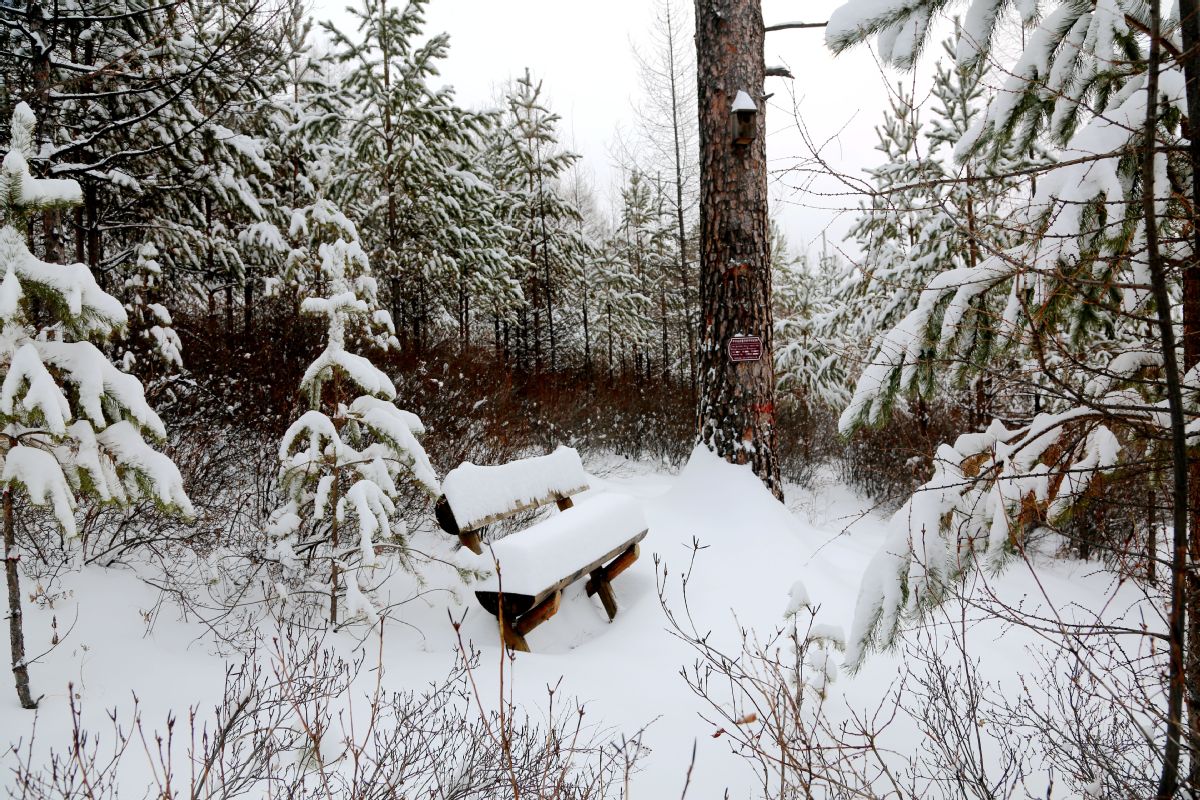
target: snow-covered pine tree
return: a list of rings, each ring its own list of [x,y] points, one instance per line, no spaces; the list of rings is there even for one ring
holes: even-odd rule
[[[674,241],[669,219],[664,212],[663,195],[657,186],[638,170],[634,168],[621,192],[620,219],[614,239],[615,257],[622,265],[610,279],[612,298],[618,310],[616,319],[624,324],[618,335],[631,349],[634,376],[638,383],[649,378],[656,350],[655,339],[661,330],[665,341],[668,306],[666,300],[668,289],[676,282],[677,272],[671,267],[677,263],[671,251]],[[664,361],[670,358],[665,345],[658,354]]]
[[[275,43],[281,35],[280,22],[273,14],[255,24],[266,9],[262,0],[232,0],[218,4],[198,3],[188,14],[200,33],[190,41],[186,28],[170,41],[172,59],[196,58],[195,52],[216,57],[224,40],[239,40],[244,44],[224,59],[221,69],[200,74],[192,87],[193,101],[165,117],[164,126],[194,131],[168,153],[172,162],[162,167],[153,186],[162,202],[153,212],[158,223],[163,265],[178,277],[186,276],[215,312],[218,296],[223,300],[224,329],[231,346],[250,332],[255,306],[255,296],[279,255],[279,240],[259,236],[261,222],[270,220],[279,184],[271,158],[271,98],[279,92],[287,52]],[[237,311],[240,303],[242,316],[238,326]]]
[[[417,437],[425,432],[418,417],[395,406],[396,389],[389,378],[364,357],[347,350],[348,327],[362,319],[391,323],[386,312],[377,308],[377,286],[354,224],[330,202],[320,199],[311,207],[298,212],[293,221],[293,234],[306,233],[311,243],[308,260],[296,266],[296,275],[305,276],[312,295],[302,301],[302,312],[325,317],[327,324],[327,347],[306,370],[301,385],[311,408],[290,426],[280,445],[280,485],[288,501],[272,514],[267,555],[283,572],[274,589],[286,604],[292,595],[317,588],[327,599],[330,624],[339,623],[339,599],[346,599],[342,619],[375,618],[375,610],[364,592],[370,588],[370,570],[381,565],[380,550],[405,558],[405,523],[397,511],[405,480],[436,497],[440,484]]]
[[[1123,90],[1138,73],[1128,65],[1145,57],[1143,34],[1148,28],[1147,6],[1138,0],[1101,0],[1097,3],[1021,0],[1013,4],[1022,25],[1030,31],[1022,40],[1022,52],[1011,67],[1005,69],[1005,82],[986,112],[957,144],[960,155],[994,145],[993,154],[1003,155],[1015,149],[1027,151],[1043,134],[1051,134],[1058,144],[1064,144],[1091,114],[1101,114],[1124,101]],[[847,0],[830,17],[825,42],[837,53],[875,36],[882,60],[902,69],[911,69],[926,46],[934,20],[955,8],[966,7],[955,49],[956,64],[966,70],[976,69],[993,55],[993,46],[1004,20],[1008,0],[917,0],[901,3],[879,3],[874,0]],[[1177,35],[1178,20],[1164,24],[1164,30]]]
[[[116,368],[91,340],[101,341],[126,324],[126,313],[119,302],[100,288],[84,264],[61,265],[46,263],[29,252],[25,237],[31,215],[75,205],[83,199],[79,184],[70,180],[32,178],[27,163],[34,145],[35,117],[29,106],[21,102],[12,113],[10,148],[0,167],[0,287],[0,398],[4,549],[10,611],[10,637],[18,696],[23,707],[34,708],[24,651],[14,513],[19,500],[50,507],[54,520],[68,541],[76,536],[75,507],[80,496],[117,505],[148,497],[163,507],[189,516],[193,511],[174,462],[147,444],[146,437],[165,438],[165,426],[146,401],[140,381]]]
[[[643,92],[637,111],[642,143],[638,159],[640,168],[648,174],[661,176],[665,212],[670,216],[675,268],[672,278],[676,321],[681,340],[682,362],[687,364],[687,375],[694,395],[697,387],[696,337],[698,329],[698,268],[697,249],[690,240],[697,222],[699,195],[699,169],[694,46],[694,32],[688,3],[677,0],[656,0],[648,47],[635,50]]]
[[[861,251],[861,263],[854,264],[837,289],[841,310],[837,320],[839,339],[862,343],[868,350],[881,331],[887,330],[909,310],[929,275],[916,274],[911,254],[928,222],[940,212],[938,191],[928,182],[942,177],[923,146],[919,114],[911,94],[901,84],[897,84],[881,124],[875,128],[879,141],[875,148],[885,157],[883,163],[868,170],[874,191],[868,203],[860,203],[859,215],[850,233]]]
[[[516,299],[516,270],[504,244],[504,226],[494,217],[495,187],[473,167],[480,158],[480,145],[492,124],[492,115],[465,110],[456,104],[451,87],[432,88],[431,83],[448,51],[449,41],[445,34],[424,34],[426,0],[390,3],[385,0],[364,0],[349,10],[358,31],[350,35],[325,22],[339,62],[348,69],[342,87],[354,111],[348,127],[349,149],[335,198],[348,214],[362,222],[360,231],[403,343],[424,347],[440,308],[456,315],[464,300],[481,308],[510,307]]]
[[[1015,241],[1015,233],[1007,223],[1007,214],[1019,199],[1013,196],[1017,181],[1006,176],[1030,166],[1033,158],[1003,150],[987,163],[955,163],[952,150],[982,115],[986,103],[983,62],[965,68],[954,60],[962,30],[942,43],[944,57],[936,63],[931,95],[934,101],[926,123],[920,121],[911,96],[899,85],[878,132],[885,163],[869,171],[875,191],[869,204],[860,205],[860,216],[851,232],[863,254],[859,262],[839,285],[840,310],[830,319],[844,340],[862,342],[866,349],[858,360],[868,364],[877,357],[882,335],[893,328],[917,306],[919,295],[932,278],[949,269],[972,266]],[[925,397],[962,391],[970,373],[969,364],[986,362],[991,341],[986,323],[988,315],[1001,309],[973,306],[971,317],[977,324],[964,332],[960,361],[935,363],[931,358],[919,359],[902,383],[891,386],[862,411],[864,424],[882,423],[898,393]],[[978,405],[980,391],[970,401]]]
[[[570,288],[579,282],[578,269],[592,257],[590,240],[580,231],[580,211],[568,200],[561,183],[580,156],[559,145],[557,127],[560,117],[551,111],[544,97],[542,83],[527,72],[509,86],[500,128],[492,142],[497,186],[507,195],[507,224],[511,230],[508,246],[511,252],[523,258],[526,269],[521,281],[526,305],[517,314],[517,363],[535,371],[545,366],[558,367],[561,331],[557,328]]]
[[[232,131],[265,94],[265,77],[273,74],[273,0],[234,0],[227,2],[144,3],[139,0],[74,1],[6,3],[0,34],[0,82],[12,98],[29,101],[40,121],[30,165],[33,174],[77,179],[83,199],[66,218],[57,211],[48,212],[41,226],[44,256],[59,263],[73,250],[75,260],[86,263],[103,285],[119,287],[135,266],[146,228],[155,227],[161,265],[170,275],[181,266],[191,275],[241,269],[236,245],[225,246],[237,233],[249,200],[258,190],[240,179],[256,170],[232,155],[245,141]],[[226,224],[225,217],[236,217],[237,224]],[[195,198],[208,197],[209,207]]]
[[[137,249],[135,263],[124,282],[124,306],[129,320],[119,347],[119,358],[124,370],[137,373],[149,384],[164,373],[183,368],[182,343],[178,334],[174,329],[171,314],[162,303],[162,269],[158,260],[159,250],[153,243],[147,242]]]
[[[821,252],[817,267],[810,266],[807,256],[791,256],[789,244],[779,226],[772,219],[772,301],[774,305],[776,379],[780,397],[790,397],[811,409],[823,406],[831,408],[841,407],[849,398],[848,377],[845,372],[846,356],[842,331],[832,332],[831,318],[834,314],[836,305],[832,297],[833,282],[840,266],[834,253]]]
[[[268,296],[284,294],[291,300],[294,313],[298,315],[302,292],[322,284],[317,248],[329,230],[309,217],[342,213],[330,200],[341,167],[349,158],[349,150],[344,141],[345,121],[351,113],[335,74],[336,65],[332,56],[317,54],[311,39],[313,25],[303,0],[290,0],[284,12],[279,72],[265,110],[255,115],[265,160],[270,165],[274,179],[264,217],[240,231],[239,242],[245,247],[254,249],[263,279],[263,293]]]
[[[605,277],[605,252],[601,245],[607,236],[605,223],[599,213],[593,189],[588,176],[576,168],[570,175],[565,192],[570,202],[579,212],[580,216],[576,224],[577,233],[588,246],[579,266],[577,279],[568,296],[574,299],[577,309],[576,313],[565,315],[572,320],[578,335],[577,346],[582,349],[582,368],[589,381],[594,377],[594,366],[597,343],[597,315],[602,311],[603,301],[601,296]]]

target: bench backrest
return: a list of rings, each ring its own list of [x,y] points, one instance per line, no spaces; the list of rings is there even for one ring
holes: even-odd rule
[[[561,501],[589,488],[589,482],[577,450],[560,445],[554,452],[544,456],[523,459],[496,466],[480,466],[466,462],[448,473],[442,482],[445,503],[438,503],[438,522],[448,533],[457,534],[473,531],[522,511]]]

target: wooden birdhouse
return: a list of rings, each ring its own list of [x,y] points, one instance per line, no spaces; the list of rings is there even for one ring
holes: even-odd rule
[[[754,101],[746,91],[739,90],[736,96],[731,109],[733,120],[733,133],[735,145],[748,145],[757,137],[757,122],[756,118],[758,109]]]

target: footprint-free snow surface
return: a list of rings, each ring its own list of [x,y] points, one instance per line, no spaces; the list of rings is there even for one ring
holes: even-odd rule
[[[823,630],[832,636],[849,627],[862,570],[884,538],[884,515],[867,511],[869,504],[829,479],[818,489],[789,488],[789,507],[777,502],[745,467],[731,466],[699,448],[679,475],[662,474],[629,462],[592,463],[593,488],[579,499],[582,510],[593,493],[613,492],[634,498],[649,528],[637,562],[613,582],[621,613],[610,624],[598,599],[585,596],[583,580],[566,590],[558,614],[527,636],[532,653],[516,655],[504,687],[536,716],[546,705],[547,687],[560,683],[555,696],[584,703],[587,723],[620,737],[644,729],[643,742],[649,749],[629,787],[633,798],[679,797],[691,766],[688,798],[756,797],[762,794],[752,765],[731,751],[729,736],[718,736],[711,708],[693,693],[679,672],[695,663],[696,652],[669,631],[657,586],[678,619],[690,618],[709,644],[736,655],[744,632],[765,641],[782,625],[791,598],[806,595]],[[63,577],[54,604],[28,608],[25,625],[29,651],[34,655],[49,648],[53,618],[63,642],[30,668],[35,694],[45,693],[37,718],[37,749],[66,746],[69,732],[68,683],[72,685],[92,730],[107,734],[106,708],[128,709],[136,692],[146,727],[162,727],[169,712],[184,720],[191,705],[210,715],[223,684],[227,658],[206,627],[187,617],[131,570],[89,568]],[[475,678],[483,698],[497,698],[501,653],[495,623],[448,565],[434,564],[421,587],[403,574],[384,587],[385,598],[396,603],[382,640],[383,682],[388,689],[422,688],[446,674],[454,662],[458,640],[449,618],[462,619],[461,634],[483,653]],[[1113,589],[1111,577],[1090,564],[1045,560],[1035,582],[1027,565],[1017,564],[992,583],[1019,600],[1085,608],[1098,608]],[[830,709],[875,709],[893,685],[903,655],[873,655],[855,676],[840,674],[829,688]],[[1015,680],[1018,668],[1033,662],[1027,650],[1033,637],[985,622],[971,633],[984,676],[996,680]],[[10,684],[0,690],[0,728],[6,745],[28,736],[36,715],[19,708]],[[905,753],[919,746],[919,730],[911,720],[900,718],[888,732],[890,744]],[[331,633],[329,641],[349,654],[365,636],[370,660],[380,645],[362,628]],[[452,538],[433,534],[416,543],[447,561],[457,559]],[[13,756],[8,750],[0,761],[0,786],[11,787]],[[142,796],[143,787],[131,785],[121,795]],[[373,686],[374,673],[368,669],[362,692]],[[685,612],[681,577],[688,575]]]

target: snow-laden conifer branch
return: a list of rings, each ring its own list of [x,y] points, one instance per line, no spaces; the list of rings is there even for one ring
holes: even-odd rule
[[[140,381],[116,368],[88,338],[105,339],[124,326],[128,318],[122,305],[99,287],[89,269],[81,264],[62,265],[43,262],[30,253],[19,227],[29,215],[47,208],[77,203],[81,195],[75,181],[31,178],[25,157],[31,148],[35,119],[28,105],[18,104],[12,118],[12,145],[0,168],[0,265],[5,274],[0,284],[0,415],[8,448],[4,454],[3,482],[10,487],[22,487],[34,504],[52,504],[58,523],[69,536],[75,533],[73,510],[76,497],[85,494],[105,502],[127,503],[144,497],[189,516],[193,512],[174,462],[148,445],[144,437],[160,440],[166,437],[165,426],[147,402]],[[41,311],[36,317],[30,310],[35,302]]]

